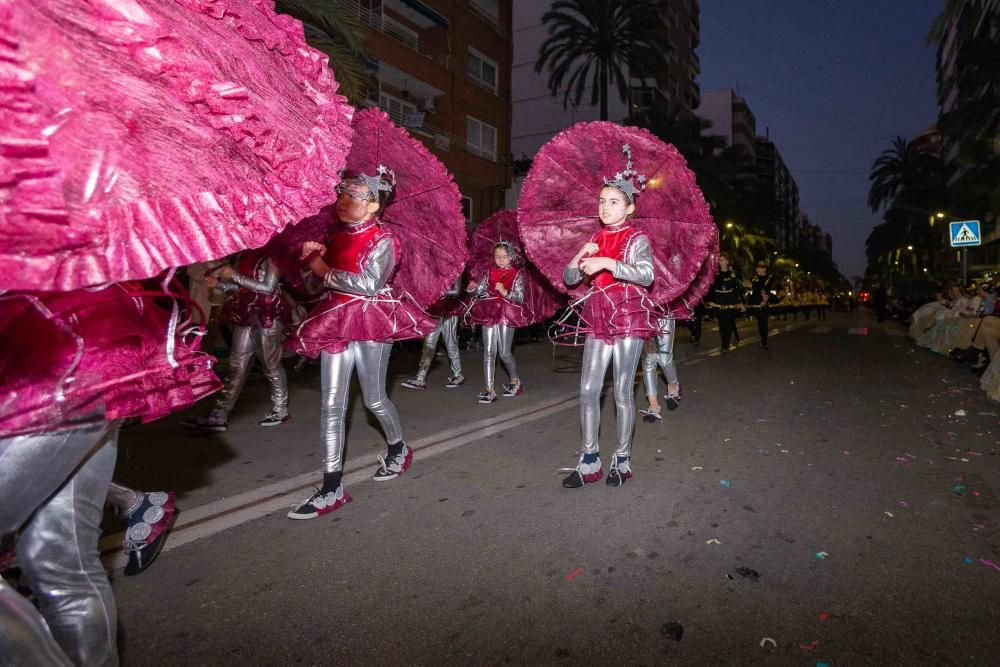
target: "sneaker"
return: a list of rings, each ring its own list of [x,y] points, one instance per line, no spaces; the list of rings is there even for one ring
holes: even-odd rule
[[[416,378],[411,378],[401,383],[402,387],[413,390],[425,390],[427,385],[425,381],[422,381]]]
[[[213,410],[208,416],[185,420],[181,422],[182,426],[189,428],[200,430],[216,432],[225,432],[228,428],[227,420],[217,411]]]
[[[291,417],[287,413],[283,415],[273,410],[266,415],[264,419],[259,422],[259,425],[263,427],[271,427],[280,425],[289,421]]]
[[[521,383],[514,384],[515,383],[503,384],[503,397],[514,397],[523,394],[524,389]]]
[[[643,415],[643,421],[647,423],[654,423],[662,420],[662,416],[660,411],[654,411],[650,409],[644,409],[639,411],[639,414]]]
[[[669,393],[664,396],[666,404],[667,410],[673,411],[677,409],[679,405],[681,398],[681,390],[679,386],[676,393]]]
[[[579,488],[588,483],[598,482],[603,476],[603,472],[600,459],[598,455],[593,455],[593,461],[585,462],[587,455],[581,455],[580,461],[576,467],[571,469],[561,469],[560,472],[572,472],[562,482],[563,488]]]
[[[352,501],[351,496],[345,492],[342,484],[333,492],[324,494],[318,489],[307,499],[288,512],[288,518],[302,520],[315,518],[332,512]]]
[[[175,494],[171,492],[145,492],[138,507],[128,514],[128,526],[125,533],[124,550],[128,555],[128,562],[124,570],[124,575],[133,576],[147,569],[160,553],[166,538],[171,520],[175,513]]]
[[[465,382],[464,376],[460,375],[456,375],[449,378],[445,386],[447,388],[455,388],[461,385]]]
[[[497,394],[493,391],[482,391],[478,396],[478,402],[482,404],[487,404],[495,402],[497,399]]]
[[[613,456],[611,468],[605,483],[609,486],[622,486],[626,481],[632,477],[629,458],[625,457]]]
[[[375,482],[392,480],[403,474],[411,465],[413,458],[413,450],[404,444],[401,452],[392,456],[378,456],[379,465],[373,477]]]

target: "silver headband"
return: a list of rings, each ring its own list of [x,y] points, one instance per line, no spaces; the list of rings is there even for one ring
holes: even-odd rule
[[[376,175],[372,176],[361,172],[354,180],[366,186],[377,199],[379,191],[391,193],[396,185],[396,180],[395,173],[390,169],[385,166],[380,164],[376,171]],[[387,180],[382,179],[387,176]]]
[[[635,196],[646,189],[646,176],[637,173],[634,169],[632,159],[630,144],[624,144],[622,151],[627,159],[625,171],[616,173],[613,179],[604,178],[604,185],[618,189],[627,197],[630,202],[634,202]]]

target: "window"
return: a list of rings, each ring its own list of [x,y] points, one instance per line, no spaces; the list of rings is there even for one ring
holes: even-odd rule
[[[497,132],[496,128],[470,116],[467,119],[467,150],[471,153],[496,162]]]
[[[481,83],[495,92],[497,88],[497,63],[474,49],[470,47],[468,52],[467,69],[468,75],[476,82]]]
[[[379,96],[379,108],[387,112],[396,124],[402,125],[406,119],[407,114],[411,113],[416,111],[416,106],[410,103],[382,91]]]
[[[470,0],[470,4],[473,8],[494,21],[497,21],[499,17],[498,9],[498,0]]]
[[[467,227],[471,225],[473,210],[473,201],[471,197],[463,196],[461,198],[461,204],[462,212],[466,222]]]

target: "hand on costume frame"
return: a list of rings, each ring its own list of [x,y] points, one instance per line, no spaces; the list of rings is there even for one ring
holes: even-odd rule
[[[204,278],[204,283],[207,287],[215,289],[219,284],[219,280],[214,276],[209,275]]]
[[[479,284],[475,281],[470,281],[466,287],[466,291],[471,292],[475,291]]]
[[[613,259],[605,257],[589,257],[581,261],[579,265],[580,270],[585,274],[589,276],[596,274],[603,270],[613,272],[616,265],[617,261]],[[587,244],[592,245],[597,246],[594,244]]]
[[[300,259],[304,260],[311,254],[315,252],[319,253],[321,256],[325,256],[327,250],[325,245],[321,243],[313,241],[308,241],[303,244]]]
[[[509,292],[500,281],[495,284],[495,289],[500,295],[504,297],[508,296]]]
[[[229,265],[225,265],[219,270],[218,275],[222,280],[231,280],[235,272],[233,268]]]

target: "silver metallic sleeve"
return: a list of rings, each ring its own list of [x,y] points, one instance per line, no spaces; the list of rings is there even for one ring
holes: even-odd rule
[[[394,245],[391,238],[384,238],[376,246],[362,268],[361,273],[332,269],[324,277],[324,286],[329,289],[341,292],[363,296],[374,296],[380,291],[394,270],[396,262]]]
[[[564,282],[569,286],[575,285],[581,282],[583,278],[582,272],[580,270],[578,265],[570,264],[564,268],[563,277]]]
[[[235,283],[229,282],[224,282],[220,280],[216,285],[215,289],[216,289],[228,295],[235,293],[240,288]]]
[[[643,286],[648,286],[652,284],[654,276],[652,253],[649,242],[648,237],[644,235],[637,235],[629,245],[626,252],[625,261],[617,261],[612,275],[618,280],[632,283]]]
[[[513,303],[523,303],[525,298],[525,285],[523,271],[518,271],[513,282],[512,287],[507,296],[507,300]]]
[[[469,292],[473,298],[481,298],[487,295],[489,287],[489,273],[487,273],[478,281],[475,288]]]
[[[239,273],[234,273],[230,281],[238,286],[261,294],[270,295],[274,295],[278,293],[280,276],[276,268],[270,260],[267,260],[264,278],[259,281]]]

